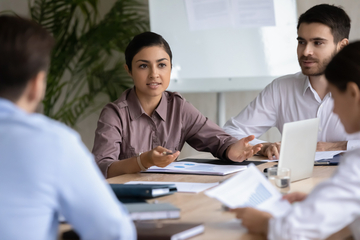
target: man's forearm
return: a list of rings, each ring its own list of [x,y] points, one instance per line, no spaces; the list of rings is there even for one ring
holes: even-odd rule
[[[347,141],[340,141],[338,142],[318,142],[317,145],[317,151],[332,151],[347,150]]]

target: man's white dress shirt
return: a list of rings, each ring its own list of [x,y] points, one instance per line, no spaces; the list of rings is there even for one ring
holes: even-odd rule
[[[59,214],[63,215],[76,231],[82,239],[122,239],[127,240],[136,239],[135,228],[127,212],[117,199],[103,177],[92,156],[82,143],[79,135],[74,131],[64,125],[39,114],[28,114],[9,101],[0,98],[0,239],[29,239],[44,240],[57,239]]]
[[[273,240],[286,240],[290,239],[295,240],[324,239],[336,232],[349,225],[355,239],[360,240],[360,149],[355,149],[345,154],[342,158],[339,167],[332,177],[324,182],[319,184],[308,196],[304,201],[295,204],[290,212],[285,216],[281,218],[274,218],[269,221],[269,228],[268,239]]]
[[[360,133],[350,135],[345,132],[344,128],[337,115],[332,112],[333,108],[333,100],[329,92],[322,100],[317,93],[312,87],[308,77],[299,72],[299,73],[284,76],[276,79],[271,83],[243,110],[236,116],[227,121],[223,129],[229,134],[239,139],[243,138],[249,135],[255,135],[256,139],[272,127],[277,127],[282,134],[284,123],[314,118],[320,118],[318,137],[318,142],[329,142],[348,141],[347,146],[348,150],[355,148],[360,147]],[[257,144],[265,141],[255,139],[250,144]]]

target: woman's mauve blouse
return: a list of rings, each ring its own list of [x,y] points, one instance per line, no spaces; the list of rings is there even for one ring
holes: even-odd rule
[[[93,152],[97,163],[105,177],[107,177],[107,171],[109,166],[114,162],[123,159],[131,158],[139,153],[148,151],[158,146],[161,146],[173,151],[181,151],[185,141],[196,150],[210,152],[216,157],[224,160],[224,152],[228,146],[238,141],[226,133],[217,125],[204,116],[192,105],[188,102],[178,93],[165,91],[162,95],[161,101],[155,110],[152,116],[148,116],[143,110],[135,92],[135,87],[125,91],[119,99],[106,105],[102,111],[99,119],[96,131]]]

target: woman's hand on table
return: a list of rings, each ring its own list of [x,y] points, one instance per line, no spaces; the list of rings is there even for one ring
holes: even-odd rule
[[[236,162],[241,162],[251,157],[261,149],[262,145],[263,144],[258,144],[253,146],[248,143],[253,140],[254,140],[255,136],[254,135],[250,135],[250,136],[243,138],[231,145],[227,148],[227,152],[226,154],[229,159]]]
[[[147,168],[154,166],[161,167],[165,167],[174,161],[179,156],[180,152],[178,150],[174,153],[172,153],[172,151],[160,146],[159,146],[149,151],[142,154],[141,154],[140,158],[143,165]],[[168,154],[171,153],[173,154]]]

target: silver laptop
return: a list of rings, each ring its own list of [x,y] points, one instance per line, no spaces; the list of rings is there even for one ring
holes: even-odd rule
[[[319,122],[318,118],[311,119],[288,123],[285,123],[283,129],[280,153],[278,165],[280,167],[285,167],[291,169],[291,182],[296,181],[302,179],[311,177],[313,169],[316,150],[317,144],[317,138]]]

